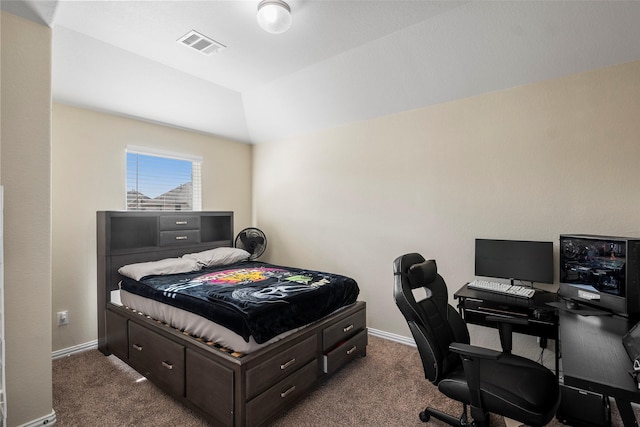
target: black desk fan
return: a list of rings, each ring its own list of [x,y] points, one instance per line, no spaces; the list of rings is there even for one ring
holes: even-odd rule
[[[250,253],[250,260],[254,260],[261,256],[266,249],[267,243],[267,238],[263,231],[254,227],[249,227],[239,232],[235,239],[234,246],[237,248],[242,249]]]

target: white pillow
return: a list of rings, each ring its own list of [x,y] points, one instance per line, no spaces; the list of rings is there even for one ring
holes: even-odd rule
[[[226,265],[248,260],[251,254],[242,249],[230,247],[220,247],[205,251],[183,255],[182,259],[190,259],[194,260],[204,267],[211,267],[221,265]]]
[[[122,275],[139,281],[143,277],[151,275],[174,274],[196,271],[200,270],[202,267],[196,260],[189,258],[169,258],[156,261],[131,264],[123,266],[117,271]]]

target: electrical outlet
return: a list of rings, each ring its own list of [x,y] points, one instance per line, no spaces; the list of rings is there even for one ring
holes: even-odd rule
[[[66,311],[63,311],[57,312],[58,327],[59,326],[65,325],[69,323],[68,315],[68,311],[64,310]]]

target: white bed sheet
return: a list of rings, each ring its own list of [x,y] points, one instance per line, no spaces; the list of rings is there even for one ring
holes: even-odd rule
[[[111,303],[123,305],[170,325],[175,328],[186,331],[191,335],[213,342],[237,352],[248,354],[271,344],[295,332],[301,328],[294,329],[281,334],[262,344],[257,344],[252,336],[248,342],[241,336],[227,328],[193,313],[147,298],[122,290],[118,290],[111,293]]]

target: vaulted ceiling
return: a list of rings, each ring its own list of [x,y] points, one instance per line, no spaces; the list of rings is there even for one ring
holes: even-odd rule
[[[53,101],[176,126],[244,142],[255,143],[281,139],[367,119],[640,59],[640,1],[515,1],[289,0],[294,23],[287,33],[275,35],[264,32],[256,23],[257,0],[211,1],[72,1],[3,0],[1,9],[53,27]],[[178,42],[180,38],[193,29],[225,46],[220,52],[207,56]]]

